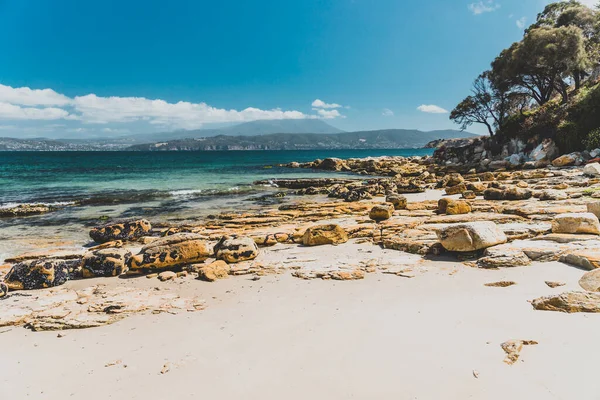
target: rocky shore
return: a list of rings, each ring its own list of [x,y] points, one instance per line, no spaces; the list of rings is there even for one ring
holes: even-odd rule
[[[110,221],[89,230],[90,243],[83,243],[79,252],[34,252],[11,256],[0,269],[0,327],[24,326],[34,331],[78,329],[112,324],[135,314],[175,314],[204,311],[208,302],[195,291],[179,291],[179,285],[199,285],[199,290],[218,281],[244,276],[254,281],[268,277],[289,276],[301,280],[360,281],[376,275],[421,279],[444,269],[444,263],[454,265],[452,274],[475,271],[499,278],[485,283],[492,290],[505,290],[508,299],[517,280],[506,280],[503,272],[550,263],[579,276],[578,288],[540,273],[538,280],[546,287],[515,307],[526,312],[600,313],[600,166],[590,154],[546,157],[522,168],[496,168],[496,164],[468,168],[441,161],[439,149],[433,157],[316,160],[305,164],[291,163],[287,167],[321,169],[343,173],[338,179],[287,179],[256,182],[278,188],[270,195],[286,202],[265,202],[261,210],[214,214],[194,224],[155,224],[145,219]],[[497,343],[506,354],[506,364],[515,364],[524,345],[535,344],[528,338]],[[19,214],[4,214],[5,218],[19,218]]]

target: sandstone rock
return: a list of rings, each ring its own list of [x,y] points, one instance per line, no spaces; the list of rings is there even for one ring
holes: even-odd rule
[[[224,260],[218,260],[208,265],[201,266],[198,270],[198,278],[205,281],[213,282],[219,279],[224,279],[228,277],[230,272],[231,268]]]
[[[506,358],[504,360],[505,364],[512,365],[519,359],[520,353],[525,345],[537,345],[538,342],[531,340],[511,340],[504,342],[500,345],[506,354]]]
[[[441,229],[437,233],[438,238],[445,249],[450,251],[465,252],[474,251],[482,249],[507,242],[507,236],[497,227],[495,223],[487,221],[473,222],[461,224],[454,224]]]
[[[586,165],[583,170],[583,174],[587,176],[594,177],[600,177],[600,163],[592,163]]]
[[[89,252],[85,254],[83,260],[82,273],[84,278],[118,276],[127,271],[127,260],[131,257],[131,253],[128,250],[121,248],[108,249],[101,249]]]
[[[457,173],[452,173],[445,175],[442,179],[438,184],[438,187],[442,188],[455,186],[459,184],[464,182],[464,178],[461,174]]]
[[[560,261],[569,264],[588,270],[591,270],[600,268],[600,249],[583,249],[581,250],[577,250],[569,251],[564,254],[560,256]]]
[[[212,252],[200,235],[189,233],[179,233],[174,235],[159,239],[143,247],[139,254],[132,256],[129,260],[128,265],[131,270],[141,269],[161,269],[201,262],[205,260],[212,255]]]
[[[93,240],[98,243],[102,243],[119,240],[128,241],[136,240],[144,236],[146,236],[151,229],[151,225],[147,220],[141,219],[142,220],[129,221],[106,225],[93,228],[89,234],[92,239]]]
[[[484,257],[477,260],[477,266],[481,268],[509,268],[514,267],[527,266],[531,264],[531,260],[522,250],[516,249],[504,248],[504,246],[500,246],[499,248],[492,247],[488,248],[484,251]]]
[[[471,212],[472,208],[470,204],[463,200],[455,200],[453,199],[443,198],[438,201],[438,212],[442,214],[455,215],[463,214],[467,214]]]
[[[566,285],[566,283],[562,282],[549,281],[545,281],[545,283],[548,287],[553,288],[561,287]]]
[[[344,160],[342,160],[338,158],[328,158],[323,160],[319,165],[318,163],[317,169],[336,171],[338,171],[347,170],[348,168],[345,164]]]
[[[569,313],[575,313],[579,312],[594,313],[600,312],[600,293],[594,293],[573,291],[571,292],[566,292],[561,294],[542,297],[533,300],[532,305],[536,310],[559,311]]]
[[[392,204],[387,203],[385,204],[376,205],[371,208],[369,214],[369,218],[376,221],[381,221],[389,219],[393,216],[394,208]]]
[[[131,288],[120,286],[112,288],[108,288],[102,285],[98,285],[75,291],[67,288],[56,288],[48,290],[32,292],[31,296],[21,297],[10,297],[3,301],[0,310],[0,327],[22,325],[35,331],[91,328],[114,323],[136,313],[150,312],[155,313],[167,312],[172,313],[197,311],[204,308],[204,302],[198,298],[182,298],[177,293],[166,290],[144,289]]]
[[[567,213],[561,214],[555,216],[552,226],[552,233],[573,233],[577,234],[581,233],[590,234],[595,234],[600,235],[600,223],[598,217],[591,213]]]
[[[592,292],[600,292],[600,268],[592,271],[585,273],[579,281],[579,284],[584,290]]]
[[[504,198],[504,191],[500,189],[496,188],[489,188],[484,191],[483,195],[485,200],[503,200]]]
[[[471,200],[476,198],[477,197],[476,193],[470,190],[468,190],[462,193],[462,198]]]
[[[514,187],[513,187],[504,191],[504,199],[513,201],[518,200],[524,200],[529,199],[532,197],[533,193],[532,191],[524,188]]]
[[[401,210],[406,209],[407,205],[407,200],[405,196],[401,195],[393,194],[395,195],[388,195],[386,198],[386,202],[392,204],[396,210]]]
[[[254,241],[251,238],[237,235],[231,235],[229,236],[223,236],[220,240],[214,247],[214,252],[217,259],[222,260],[228,263],[233,263],[255,259],[258,255],[258,247]]]
[[[163,282],[174,279],[177,277],[177,273],[172,271],[165,271],[158,274],[158,279]]]
[[[481,174],[481,180],[484,182],[490,182],[495,180],[495,177],[493,173],[488,171]]]
[[[44,204],[22,204],[12,207],[0,207],[0,217],[21,217],[31,215],[35,215],[42,214],[50,212],[54,210],[54,208]]]
[[[555,159],[551,162],[554,167],[562,167],[574,165],[577,163],[578,157],[578,153],[570,153],[572,154],[567,154],[559,157]]]
[[[309,228],[304,233],[302,240],[303,245],[308,246],[313,246],[326,245],[330,244],[335,245],[344,243],[348,241],[348,235],[343,228],[336,224],[331,224],[327,225],[322,225]]]
[[[81,268],[82,263],[82,259],[61,260],[63,259],[38,259],[22,262],[14,265],[5,277],[4,282],[10,290],[29,290],[47,288],[62,285],[70,279],[74,278]]]
[[[587,206],[587,210],[589,213],[593,213],[598,218],[600,218],[600,202],[597,201],[597,202],[588,203]]]
[[[447,195],[453,195],[460,194],[467,190],[467,188],[465,184],[464,183],[460,183],[460,184],[453,186],[444,188]]]
[[[568,196],[564,191],[549,189],[545,190],[543,190],[540,195],[539,199],[543,201],[550,200],[564,200],[568,198]]]
[[[487,185],[481,182],[470,182],[466,184],[466,186],[467,190],[473,192],[477,195],[482,195],[485,190],[486,188],[487,190]]]

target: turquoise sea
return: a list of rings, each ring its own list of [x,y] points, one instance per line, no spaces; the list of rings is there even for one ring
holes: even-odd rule
[[[216,152],[0,152],[0,207],[22,203],[63,203],[76,202],[82,205],[95,205],[143,202],[147,200],[197,198],[219,195],[237,195],[261,190],[251,185],[254,180],[285,177],[332,175],[326,172],[281,168],[273,165],[295,161],[303,162],[330,157],[346,158],[391,155],[405,156],[430,154],[430,149],[407,150],[292,151],[238,151]]]

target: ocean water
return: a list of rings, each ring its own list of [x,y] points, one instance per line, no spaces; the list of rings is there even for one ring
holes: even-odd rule
[[[276,167],[277,164],[295,161],[303,162],[330,157],[351,158],[391,155],[396,156],[427,155],[431,150],[413,150],[295,151],[185,152],[0,152],[0,208],[27,203],[45,203],[65,206],[51,213],[17,218],[0,218],[0,263],[5,258],[28,252],[76,251],[91,241],[88,236],[89,228],[109,220],[125,218],[148,218],[154,225],[180,223],[194,223],[208,215],[223,212],[260,210],[263,206],[260,198],[279,189],[268,185],[254,186],[253,181],[277,178],[325,177],[340,176],[340,173]],[[292,195],[272,201],[290,202],[294,200]]]
[[[252,181],[270,178],[332,176],[329,172],[280,168],[273,165],[295,161],[304,162],[327,157],[345,158],[390,155],[408,156],[429,154],[431,150],[418,149],[412,150],[291,151],[238,151],[216,152],[0,152],[0,206],[4,206],[22,203],[63,203],[76,202],[82,205],[132,203],[158,199],[191,198],[220,195],[232,195],[260,190],[252,185]]]

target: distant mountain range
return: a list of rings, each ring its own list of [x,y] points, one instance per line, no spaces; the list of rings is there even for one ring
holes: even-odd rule
[[[434,140],[461,138],[474,136],[470,133],[454,130],[444,130],[425,132],[417,130],[394,129],[354,132],[344,132],[328,124],[322,120],[283,120],[253,121],[223,128],[132,135],[99,139],[47,139],[43,138],[29,139],[0,138],[0,150],[10,151],[19,150],[55,151],[68,150],[120,150],[153,151],[250,150],[288,150],[311,149],[376,149],[419,148]]]
[[[426,132],[415,130],[391,129],[384,130],[353,132],[346,132],[333,134],[289,133],[282,133],[254,136],[232,136],[220,135],[215,137],[205,138],[182,139],[149,144],[135,145],[130,147],[129,150],[148,151],[203,151],[226,150],[304,150],[327,149],[382,149],[421,148],[433,140],[444,139],[462,138],[474,135],[460,131],[448,130]]]

